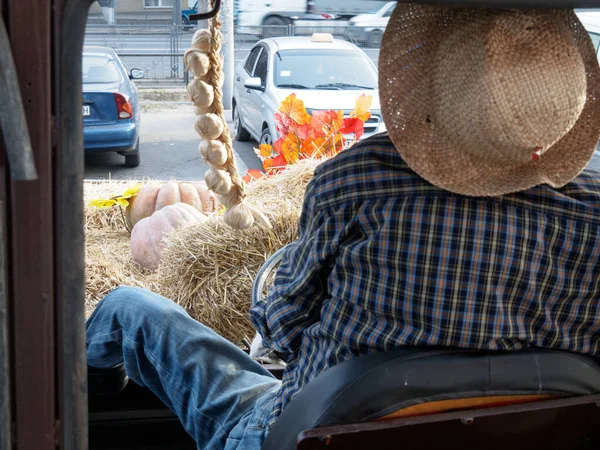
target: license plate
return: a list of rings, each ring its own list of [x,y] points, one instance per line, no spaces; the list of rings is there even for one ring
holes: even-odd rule
[[[82,108],[82,115],[85,116],[90,116],[90,106],[86,105],[85,104]]]

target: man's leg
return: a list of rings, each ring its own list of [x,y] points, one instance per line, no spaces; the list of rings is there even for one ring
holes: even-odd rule
[[[87,322],[87,350],[88,364],[93,367],[108,368],[124,362],[126,373],[134,382],[151,390],[171,409],[177,414],[185,428],[196,441],[199,448],[222,448],[230,432],[243,416],[251,411],[261,395],[279,388],[279,382],[269,372],[234,345],[190,317],[181,307],[159,295],[139,288],[121,287],[112,292],[103,299]]]

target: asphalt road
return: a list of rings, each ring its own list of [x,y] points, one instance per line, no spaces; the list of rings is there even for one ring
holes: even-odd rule
[[[193,127],[194,119],[192,107],[187,105],[179,105],[173,108],[148,111],[142,112],[140,139],[141,165],[136,168],[124,168],[124,157],[114,153],[87,153],[85,160],[85,179],[155,179],[168,180],[172,179],[183,180],[202,180],[208,167],[198,153],[199,138]],[[234,142],[234,150],[237,156],[236,161],[238,169],[243,175],[250,168],[261,168],[260,162],[254,153],[253,148],[258,145],[253,141],[247,142]]]

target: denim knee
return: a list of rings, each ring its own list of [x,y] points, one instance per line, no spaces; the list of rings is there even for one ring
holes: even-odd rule
[[[119,286],[104,297],[98,307],[107,310],[126,311],[139,309],[143,304],[146,309],[153,304],[159,306],[161,302],[156,300],[156,297],[162,298],[161,297],[147,290],[141,288],[129,286]]]
[[[181,314],[181,307],[174,302],[160,295],[146,289],[132,286],[120,286],[105,296],[101,303],[103,309],[108,309],[115,312],[137,314],[143,310],[147,313],[150,312],[160,314],[163,318],[173,314]]]

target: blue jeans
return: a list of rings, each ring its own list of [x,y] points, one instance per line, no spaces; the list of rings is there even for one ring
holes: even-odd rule
[[[108,368],[124,362],[126,374],[137,384],[148,388],[178,416],[187,432],[195,439],[198,449],[260,450],[266,434],[266,420],[281,383],[240,349],[191,317],[180,306],[161,296],[139,288],[121,287],[104,297],[86,323],[88,365],[98,368]]]

